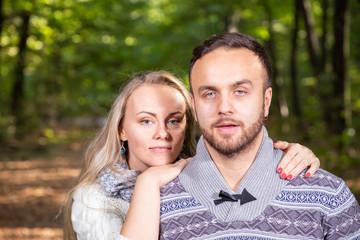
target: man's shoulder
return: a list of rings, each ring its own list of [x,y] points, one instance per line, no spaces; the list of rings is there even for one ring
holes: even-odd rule
[[[178,177],[176,177],[176,178],[160,188],[160,193],[161,197],[163,197],[169,195],[179,194],[186,193],[186,191],[184,187],[182,185]]]
[[[340,178],[329,172],[323,169],[319,168],[314,175],[309,178],[305,176],[306,170],[299,174],[299,176],[295,178],[286,185],[289,187],[302,187],[316,189],[327,189],[327,191],[334,191],[336,192],[344,183],[344,181]]]
[[[321,209],[328,214],[335,214],[343,209],[351,207],[356,201],[355,197],[342,179],[322,169],[318,169],[316,173],[310,178],[305,177],[305,172],[301,173],[298,177],[288,183],[276,198],[275,204],[283,206],[296,207],[303,207],[317,209]]]

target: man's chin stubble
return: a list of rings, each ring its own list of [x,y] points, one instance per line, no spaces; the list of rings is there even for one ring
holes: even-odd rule
[[[247,152],[252,148],[255,143],[255,141],[259,135],[261,131],[263,124],[263,122],[258,122],[253,124],[250,128],[251,129],[247,129],[247,132],[244,132],[242,138],[241,136],[239,141],[238,139],[238,144],[236,144],[236,140],[232,140],[231,143],[227,143],[227,141],[226,140],[221,142],[214,139],[216,137],[211,134],[209,134],[202,128],[200,128],[203,135],[207,143],[218,153],[226,158],[232,158],[239,154],[243,154]]]

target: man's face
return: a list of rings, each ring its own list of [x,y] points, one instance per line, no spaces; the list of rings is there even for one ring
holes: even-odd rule
[[[235,49],[229,49],[219,48],[201,57],[195,64],[191,73],[191,81],[193,92],[192,101],[198,123],[206,141],[208,147],[215,149],[218,153],[230,157],[249,148],[262,131],[264,116],[268,115],[272,92],[271,88],[266,89],[265,94],[263,89],[264,83],[267,77],[266,71],[258,58],[253,52],[245,48]]]

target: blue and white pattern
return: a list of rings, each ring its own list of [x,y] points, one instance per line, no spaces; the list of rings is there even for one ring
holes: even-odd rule
[[[342,181],[339,187],[340,191],[339,193],[335,193],[319,187],[315,187],[315,186],[311,189],[307,187],[305,189],[297,190],[293,189],[285,190],[285,189],[278,195],[274,204],[278,204],[280,206],[314,207],[315,206],[320,207],[323,211],[330,212],[335,210],[345,205],[354,198],[350,190],[343,181]],[[322,169],[318,171],[323,171]]]
[[[257,217],[251,221],[238,221],[224,222],[219,219],[202,205],[198,203],[186,192],[177,177],[169,186],[165,186],[162,190],[161,221],[160,231],[161,239],[277,239],[356,239],[360,238],[360,207],[346,186],[341,184],[338,187],[343,190],[334,189],[332,197],[328,192],[328,199],[336,199],[338,200],[334,206],[331,201],[305,201],[303,196],[313,199],[306,191],[297,190],[292,199],[298,199],[295,201],[290,201],[284,196],[288,193],[296,189],[291,186],[288,189],[286,186],[279,196],[283,196],[276,199]],[[318,187],[318,191],[312,191],[320,200],[324,190]],[[308,181],[306,185],[299,185],[298,189],[308,189],[310,184]],[[280,200],[289,203],[287,206],[278,204]],[[330,213],[335,211],[338,213],[334,215]],[[300,205],[305,203],[306,207]]]
[[[98,179],[99,184],[102,186],[106,193],[116,198],[120,198],[130,203],[132,197],[135,184],[137,178],[141,172],[136,170],[130,170],[127,163],[125,162],[121,164],[117,163],[111,168],[106,168],[100,175]]]
[[[177,213],[184,214],[185,211],[189,211],[193,212],[199,210],[205,210],[203,206],[197,202],[196,202],[194,198],[186,194],[186,195],[181,196],[177,196],[176,199],[163,199],[161,203],[160,210],[160,214],[162,219],[166,219],[167,218],[179,214]]]

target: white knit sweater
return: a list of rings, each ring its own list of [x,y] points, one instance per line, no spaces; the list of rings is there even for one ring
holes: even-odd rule
[[[129,208],[129,203],[123,200],[109,196],[102,188],[99,184],[95,183],[93,184],[82,188],[77,191],[74,196],[73,199],[71,218],[74,230],[76,232],[78,240],[125,240],[128,239],[120,235],[120,231],[125,220],[125,218]]]

